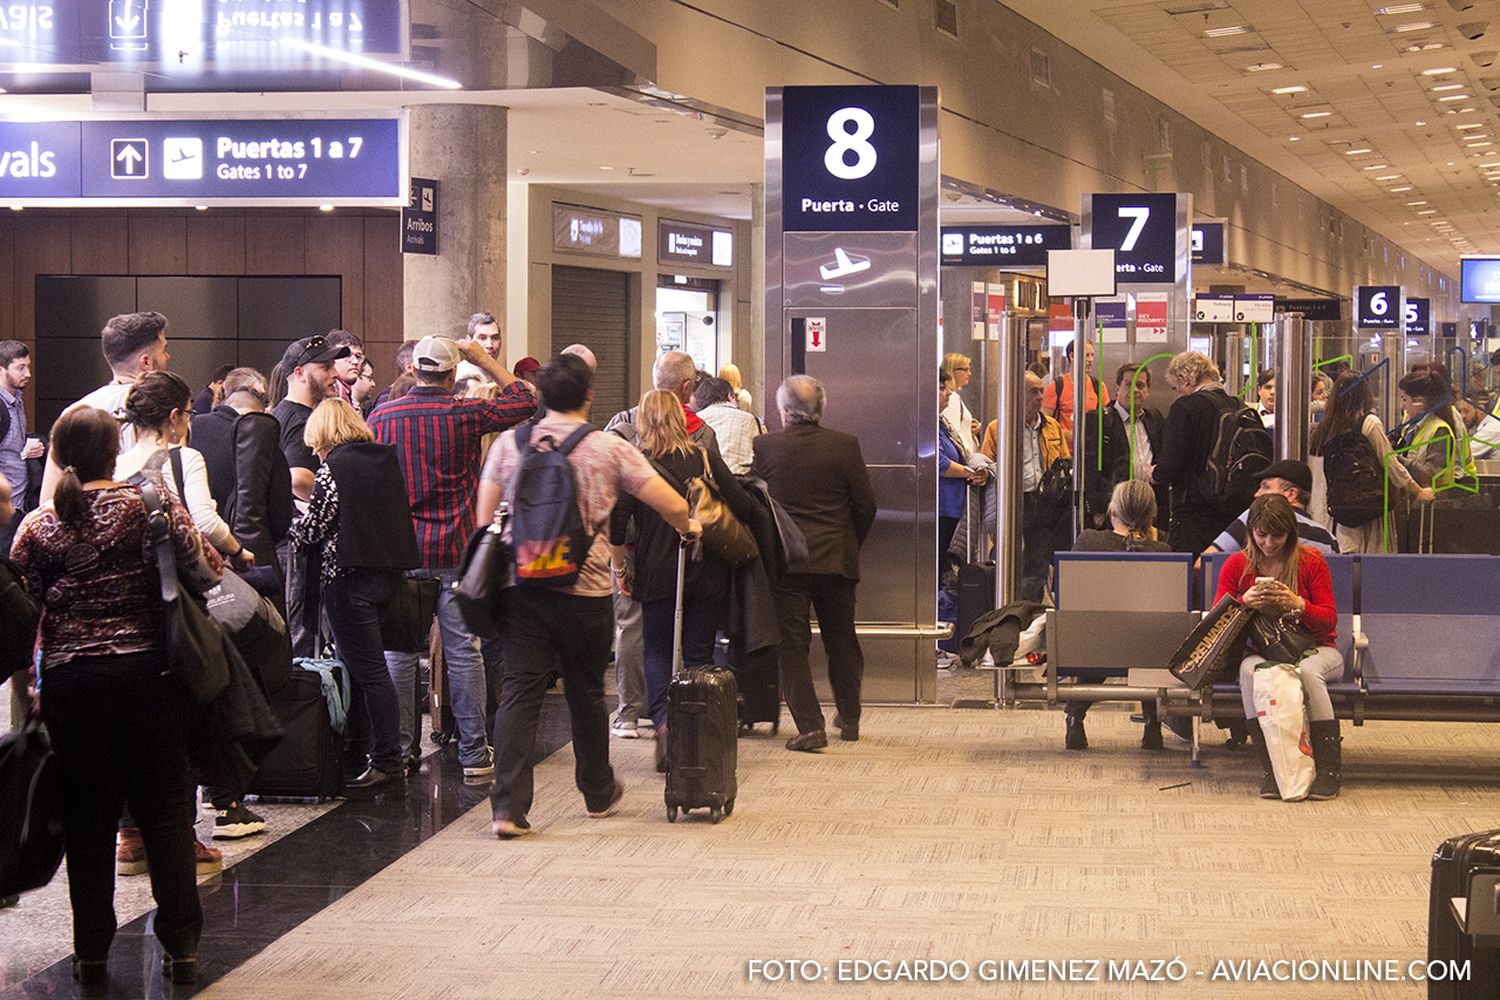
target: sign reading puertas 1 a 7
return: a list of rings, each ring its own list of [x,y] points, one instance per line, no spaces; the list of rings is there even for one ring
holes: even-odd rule
[[[912,86],[853,86],[845,87],[788,87],[783,89],[783,196],[783,231],[914,231],[918,228],[919,88]]]

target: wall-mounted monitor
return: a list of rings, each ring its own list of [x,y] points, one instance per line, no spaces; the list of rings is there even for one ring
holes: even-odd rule
[[[1491,256],[1487,257],[1465,257],[1461,259],[1461,302],[1466,303],[1489,304],[1500,304],[1500,257]]]

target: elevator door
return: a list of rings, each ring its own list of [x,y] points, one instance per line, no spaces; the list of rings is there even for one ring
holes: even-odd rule
[[[615,414],[635,401],[627,401],[627,380],[630,368],[629,275],[624,272],[554,265],[552,269],[552,349],[555,354],[574,342],[586,344],[597,357],[592,417],[601,426]]]

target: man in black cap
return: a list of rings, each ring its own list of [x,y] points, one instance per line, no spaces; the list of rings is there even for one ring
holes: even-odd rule
[[[1322,555],[1336,554],[1338,550],[1337,542],[1327,528],[1307,515],[1307,503],[1312,494],[1313,483],[1311,470],[1306,463],[1295,460],[1283,460],[1271,464],[1260,476],[1256,496],[1275,493],[1286,497],[1293,508],[1298,527],[1299,543],[1318,550]],[[1246,523],[1248,511],[1229,525],[1206,550],[1205,554],[1216,552],[1238,552],[1245,548],[1248,535]]]
[[[281,364],[287,379],[287,394],[272,411],[280,426],[280,444],[290,470],[292,494],[304,505],[312,494],[314,477],[321,463],[304,441],[305,427],[314,407],[336,393],[337,373],[333,362],[350,355],[348,345],[331,345],[324,335],[316,335],[293,342],[284,353]],[[317,608],[307,606],[308,580],[317,581],[317,574],[305,575],[306,566],[298,566],[291,556],[289,541],[284,540],[276,547],[286,585],[287,622],[295,656],[308,657],[316,655],[317,635]]]

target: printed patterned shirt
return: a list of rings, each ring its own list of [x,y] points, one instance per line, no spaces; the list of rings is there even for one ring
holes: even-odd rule
[[[443,387],[419,385],[399,399],[379,406],[368,421],[377,441],[395,447],[403,469],[418,542],[425,568],[450,568],[459,565],[464,547],[475,528],[474,506],[485,435],[510,428],[531,416],[536,410],[536,399],[524,381],[507,385],[496,400],[456,399]]]

